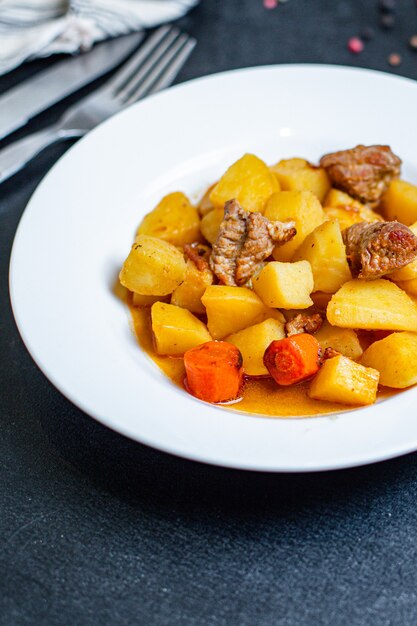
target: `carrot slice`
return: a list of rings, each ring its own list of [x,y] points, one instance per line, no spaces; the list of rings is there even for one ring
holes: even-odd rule
[[[184,357],[188,389],[194,396],[211,403],[225,402],[236,399],[239,395],[242,386],[243,378],[242,355],[237,347],[225,341],[211,341],[200,345],[185,352]]]
[[[275,381],[280,385],[289,385],[297,383],[313,375],[319,370],[320,364],[319,354],[320,346],[316,338],[306,333],[301,334],[296,334],[286,338],[274,341],[269,346],[266,350],[264,356],[264,364]]]

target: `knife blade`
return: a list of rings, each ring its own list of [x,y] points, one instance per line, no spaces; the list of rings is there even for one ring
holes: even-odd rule
[[[144,33],[135,33],[99,44],[91,51],[57,63],[20,84],[12,88],[0,97],[0,140],[27,123],[33,117],[106,73],[121,63],[139,44],[144,37]]]

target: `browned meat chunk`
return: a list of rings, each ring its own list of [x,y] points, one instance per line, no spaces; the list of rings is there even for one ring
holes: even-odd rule
[[[324,349],[320,348],[319,359],[322,365],[324,361],[335,357],[341,355],[341,353],[331,347],[328,347]]]
[[[303,314],[299,314],[291,320],[285,324],[285,329],[287,336],[303,333],[313,334],[319,330],[323,323],[323,319],[321,315],[317,313],[312,315]]]
[[[196,242],[192,244],[184,244],[184,253],[186,257],[192,261],[199,271],[203,271],[210,268],[209,267],[210,248],[202,244]]]
[[[281,245],[294,237],[296,233],[294,222],[271,222],[259,213],[245,211],[236,200],[231,200],[225,203],[223,222],[220,227],[219,234],[213,247],[210,264],[212,270],[222,284],[228,285],[239,286],[244,284],[251,278],[262,263],[272,252],[276,245]]]
[[[398,177],[400,173],[401,160],[392,152],[389,146],[376,145],[370,146],[359,145],[354,148],[324,155],[320,161],[320,165],[325,168],[330,178],[335,186],[345,191],[362,202],[375,206],[393,178]]]
[[[378,222],[372,224],[361,222],[351,226],[343,231],[343,237],[346,247],[346,253],[353,275],[363,279],[376,279],[404,266],[414,260],[417,256],[417,238],[409,228],[399,222]]]

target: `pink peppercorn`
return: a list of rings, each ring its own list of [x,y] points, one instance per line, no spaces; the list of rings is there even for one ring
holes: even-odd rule
[[[347,46],[349,51],[355,54],[359,54],[363,51],[364,47],[363,41],[357,37],[351,37],[348,41],[348,46]]]
[[[263,0],[263,4],[264,8],[269,9],[274,9],[276,8],[278,4],[278,0]]]

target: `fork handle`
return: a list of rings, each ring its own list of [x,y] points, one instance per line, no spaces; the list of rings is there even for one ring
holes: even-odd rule
[[[28,162],[42,151],[46,147],[58,141],[70,138],[80,137],[87,132],[79,129],[63,130],[56,126],[51,126],[43,130],[31,134],[17,141],[0,151],[0,184],[22,169]]]

